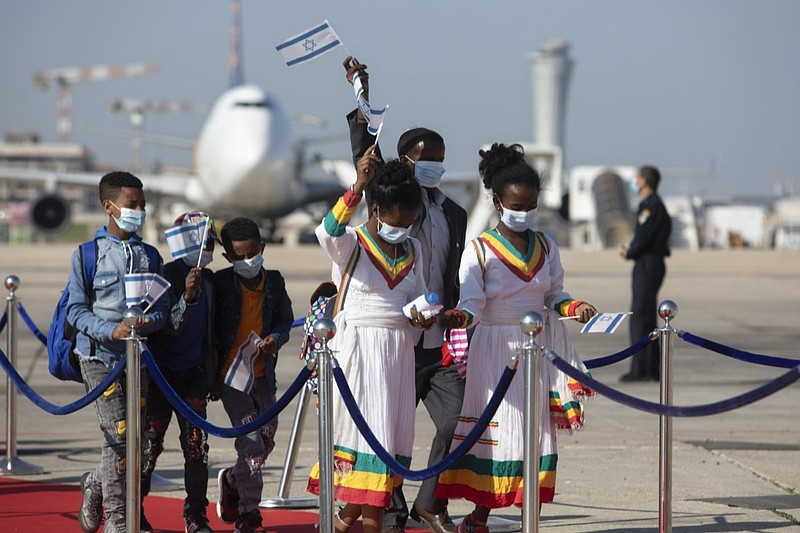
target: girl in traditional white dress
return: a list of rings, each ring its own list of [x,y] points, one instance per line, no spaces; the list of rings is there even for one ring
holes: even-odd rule
[[[481,151],[479,168],[485,188],[492,192],[495,209],[501,214],[501,220],[494,229],[486,231],[465,247],[460,268],[461,293],[457,309],[445,311],[445,320],[450,328],[475,328],[470,342],[463,407],[451,448],[455,448],[472,429],[488,403],[511,355],[528,340],[519,327],[520,314],[532,310],[543,314],[547,322],[537,341],[586,371],[575,352],[563,322],[556,320],[560,316],[571,316],[584,323],[597,313],[592,305],[572,298],[563,288],[564,272],[556,244],[549,236],[531,229],[536,218],[541,181],[537,172],[525,161],[521,146],[494,144],[489,151]],[[473,512],[460,523],[456,531],[463,533],[485,533],[490,510],[522,504],[523,449],[523,376],[520,368],[494,418],[473,448],[450,469],[440,475],[436,497],[465,498],[476,504]],[[540,501],[551,502],[554,494],[557,456],[555,435],[557,427],[569,430],[583,425],[582,396],[593,393],[542,361],[539,386],[541,413],[540,441],[541,457],[539,468]]]
[[[421,204],[421,191],[409,168],[396,160],[378,166],[379,160],[369,148],[357,164],[357,179],[354,185],[341,197],[316,230],[320,244],[333,261],[332,278],[344,299],[343,306],[334,319],[338,332],[329,344],[335,355],[367,423],[383,446],[403,465],[409,466],[413,448],[415,408],[414,364],[414,347],[419,337],[418,329],[429,327],[434,322],[414,313],[411,321],[404,316],[402,307],[426,292],[418,242],[408,236]],[[345,407],[336,387],[334,387],[334,470],[335,498],[347,503],[334,517],[336,532],[343,533],[361,516],[365,532],[378,532],[381,528],[384,509],[389,506],[393,490],[402,481],[375,454],[360,434]],[[354,229],[347,225],[366,189],[371,219]],[[319,472],[317,463],[312,470],[308,486],[310,492],[319,494]]]

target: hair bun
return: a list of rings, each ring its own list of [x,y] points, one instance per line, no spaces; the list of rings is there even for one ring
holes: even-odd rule
[[[479,172],[482,177],[485,188],[492,189],[492,179],[500,170],[524,160],[524,153],[521,144],[505,145],[501,143],[494,143],[489,150],[479,150],[479,155],[481,158],[479,165]]]

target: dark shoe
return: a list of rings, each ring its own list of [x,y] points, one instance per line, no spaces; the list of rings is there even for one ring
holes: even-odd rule
[[[260,511],[256,509],[241,515],[236,522],[234,533],[254,533],[263,531],[262,523],[262,519]]]
[[[382,527],[382,533],[404,533],[404,529],[397,525],[387,525]]]
[[[473,524],[471,519],[471,515],[467,515],[459,524],[456,529],[456,533],[489,533],[489,528],[486,526],[480,526]]]
[[[415,501],[411,511],[410,516],[416,521],[425,523],[433,533],[455,533],[456,527],[449,515],[446,509],[440,514],[434,514],[429,512],[425,509],[420,504]]]
[[[184,516],[185,526],[185,533],[213,533],[213,530],[209,526],[209,524],[205,514],[196,513]]]
[[[222,521],[229,524],[236,522],[239,517],[239,512],[238,508],[239,500],[239,495],[237,489],[230,484],[227,478],[227,474],[230,470],[230,468],[219,470],[218,477],[219,498],[217,504],[217,514]]]
[[[631,373],[628,373],[620,377],[619,382],[633,382],[650,381],[653,379],[648,376]]]
[[[80,479],[80,486],[82,494],[82,503],[78,515],[78,522],[81,529],[85,533],[94,533],[98,530],[102,520],[103,515],[102,498],[102,488],[99,483],[95,483],[91,472],[85,472]]]

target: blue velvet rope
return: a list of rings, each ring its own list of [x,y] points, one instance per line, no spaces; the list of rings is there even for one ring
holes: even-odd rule
[[[586,386],[609,398],[614,401],[635,409],[660,415],[682,417],[707,416],[733,410],[760,400],[797,381],[800,377],[800,366],[795,367],[776,379],[743,394],[729,399],[713,403],[687,407],[668,405],[642,400],[618,391],[588,376],[565,361],[550,350],[546,350],[546,355],[556,368]]]
[[[63,415],[72,413],[88,405],[93,402],[118,379],[125,367],[125,356],[118,362],[112,370],[100,384],[82,398],[64,406],[59,406],[52,403],[45,399],[30,387],[18,373],[4,353],[0,349],[0,364],[11,379],[15,386],[31,401],[40,408],[49,413],[55,415]]]
[[[800,360],[790,359],[756,354],[728,347],[707,339],[700,337],[688,332],[679,332],[679,336],[687,342],[727,356],[745,362],[768,366],[786,368],[792,368],[800,364]]]
[[[413,471],[399,463],[380,443],[364,419],[354,398],[341,368],[337,366],[333,369],[333,374],[345,405],[359,431],[376,454],[391,470],[405,479],[418,481],[432,477],[437,475],[453,466],[475,443],[484,431],[491,420],[504,397],[516,372],[516,368],[506,368],[499,381],[494,393],[480,418],[461,444],[438,463],[422,470]]]
[[[18,302],[17,306],[19,314],[30,330],[37,338],[42,344],[47,345],[47,337],[39,330],[30,317],[21,302]]]
[[[617,353],[602,357],[592,359],[584,361],[585,366],[589,369],[597,368],[613,364],[633,355],[638,352],[646,346],[655,341],[655,339],[651,339],[649,334],[644,337],[629,347]]]
[[[294,319],[294,320],[291,327],[293,328],[302,326],[303,325],[305,321],[305,317],[300,317],[302,318],[298,318]]]
[[[0,332],[2,332],[5,327],[7,320],[7,311],[5,311],[0,319]]]
[[[173,407],[185,418],[194,425],[212,435],[224,438],[234,438],[256,430],[278,415],[295,398],[311,375],[311,370],[305,366],[291,385],[273,406],[253,420],[243,425],[230,428],[219,427],[201,417],[190,408],[178,395],[170,385],[159,368],[151,353],[147,349],[143,349],[141,356],[156,384]]]

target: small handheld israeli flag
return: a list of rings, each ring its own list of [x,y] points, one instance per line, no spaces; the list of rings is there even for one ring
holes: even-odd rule
[[[377,143],[389,106],[387,105],[378,110],[373,110],[368,102],[363,95],[363,85],[359,75],[357,72],[353,78],[353,86],[357,105],[367,122],[367,129],[369,134],[376,137],[375,143]]]
[[[178,259],[189,255],[195,252],[200,253],[203,247],[203,237],[208,225],[205,219],[193,224],[186,224],[170,228],[165,231],[166,240],[172,254],[173,259]]]
[[[251,331],[247,339],[241,344],[235,357],[225,377],[224,384],[245,393],[249,393],[252,388],[254,380],[254,361],[259,352],[258,346],[263,341],[255,331]]]
[[[320,24],[296,35],[291,37],[282,43],[276,46],[276,49],[287,64],[288,67],[317,58],[329,51],[338,46],[343,45],[335,31],[326,19]]]
[[[598,313],[594,316],[585,324],[581,330],[581,333],[605,333],[609,334],[614,333],[627,315],[631,314],[631,312],[625,312],[621,313]]]
[[[128,308],[143,303],[147,303],[147,308],[145,312],[168,290],[171,285],[165,278],[156,273],[144,272],[146,273],[136,273],[126,274],[124,279],[126,295],[126,304]]]

